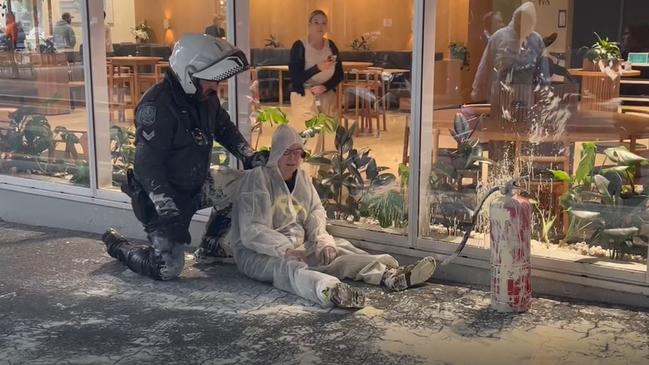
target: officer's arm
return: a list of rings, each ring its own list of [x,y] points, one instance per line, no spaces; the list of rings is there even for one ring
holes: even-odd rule
[[[254,153],[254,151],[235,125],[231,120],[229,114],[223,108],[219,108],[218,114],[216,118],[216,123],[214,131],[214,137],[217,142],[223,146],[240,161],[245,161],[251,157]]]
[[[165,116],[166,113],[156,109],[155,103],[146,102],[138,106],[136,113],[136,148],[134,166],[134,173],[137,180],[153,202],[159,215],[164,216],[168,214],[173,215],[177,214],[177,208],[174,201],[175,193],[167,180],[166,169],[164,163],[167,159],[173,141],[174,121]]]

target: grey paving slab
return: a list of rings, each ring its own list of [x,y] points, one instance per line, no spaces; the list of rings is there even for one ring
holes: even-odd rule
[[[483,288],[459,286],[436,282],[401,293],[388,293],[379,288],[367,286],[370,306],[358,312],[323,309],[297,297],[245,278],[230,263],[196,267],[189,258],[181,279],[171,282],[157,282],[132,273],[105,254],[97,236],[62,230],[0,223],[0,364],[146,364],[447,364],[649,364],[649,313],[630,308],[609,307],[536,297],[531,311],[520,315],[497,313],[489,309],[488,293]]]

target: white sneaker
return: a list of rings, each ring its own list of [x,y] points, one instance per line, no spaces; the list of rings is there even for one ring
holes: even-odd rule
[[[408,288],[424,283],[432,277],[436,269],[437,265],[435,258],[431,256],[420,259],[414,264],[389,269],[383,274],[382,283],[387,289],[394,291],[402,291]]]
[[[362,289],[353,287],[347,284],[341,282],[336,284],[334,287],[325,289],[323,292],[324,296],[335,305],[340,308],[357,309],[364,308],[366,297],[364,292]]]

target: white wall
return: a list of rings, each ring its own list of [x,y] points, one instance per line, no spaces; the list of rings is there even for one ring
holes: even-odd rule
[[[567,34],[568,27],[558,29],[558,18],[559,10],[564,10],[569,11],[569,0],[551,0],[547,6],[548,1],[536,0],[535,2],[537,13],[537,25],[536,30],[540,35],[544,37],[556,32],[558,33],[558,39],[549,47],[549,51],[554,52],[566,52],[568,32]],[[566,22],[570,21],[571,17],[567,12]]]
[[[134,0],[105,0],[106,4],[107,21],[112,21],[108,24],[111,28],[112,43],[129,42],[135,42],[135,38],[131,33],[131,29],[135,27],[135,19]]]

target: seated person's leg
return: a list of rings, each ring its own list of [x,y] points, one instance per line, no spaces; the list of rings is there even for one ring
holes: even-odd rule
[[[373,285],[380,285],[384,273],[390,268],[395,268],[399,266],[398,261],[391,256],[386,254],[378,255],[373,255],[366,252],[353,246],[349,241],[341,239],[336,239],[336,245],[337,257],[331,264],[314,269],[332,275],[340,279],[349,279],[357,281],[361,281]]]
[[[349,287],[338,279],[330,275],[315,271],[309,270],[307,264],[297,260],[275,257],[259,254],[240,245],[236,245],[233,249],[233,254],[239,270],[252,279],[270,283],[277,288],[297,295],[326,307],[336,304],[353,308],[362,307],[364,303],[364,297],[358,289]]]
[[[405,290],[410,287],[421,284],[431,278],[436,268],[436,261],[432,256],[420,260],[413,265],[401,266],[395,258],[387,254],[373,255],[353,246],[348,240],[336,239],[337,258],[329,265],[311,268],[329,274],[341,279],[350,279],[374,285],[384,285],[389,289],[395,291]]]

